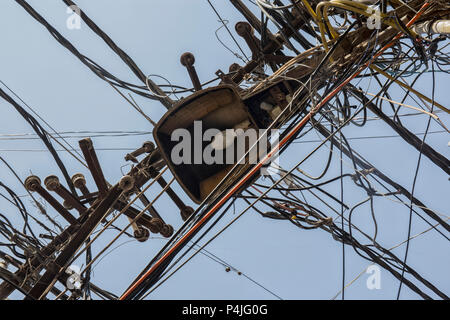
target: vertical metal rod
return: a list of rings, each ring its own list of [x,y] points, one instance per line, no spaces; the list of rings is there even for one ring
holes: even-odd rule
[[[90,138],[85,139],[81,140],[80,139],[79,144],[82,151],[85,159],[88,165],[88,167],[97,186],[101,197],[105,195],[108,189],[104,176],[97,157],[94,149],[93,144]]]
[[[194,66],[195,60],[195,58],[193,54],[189,52],[186,52],[181,56],[180,61],[183,66],[185,66],[188,72],[195,90],[198,91],[202,89],[197,73]]]

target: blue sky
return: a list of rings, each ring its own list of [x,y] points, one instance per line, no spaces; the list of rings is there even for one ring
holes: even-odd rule
[[[58,132],[152,131],[151,125],[125,102],[107,83],[101,80],[51,37],[47,30],[30,17],[15,1],[0,1],[0,27],[2,38],[0,57],[0,78],[23,99]],[[178,57],[188,50],[196,56],[196,68],[202,82],[213,78],[218,68],[227,71],[230,64],[239,61],[216,40],[215,31],[221,25],[206,1],[158,0],[147,1],[139,0],[76,0],[77,4],[123,49],[130,55],[145,73],[162,75],[176,85],[190,86],[189,78]],[[209,246],[208,250],[285,299],[330,299],[340,290],[342,271],[341,244],[333,240],[329,234],[319,230],[306,231],[295,228],[287,222],[264,219],[251,210]],[[225,271],[224,267],[200,254],[148,297],[155,299],[274,299],[272,295],[237,273]],[[12,164],[23,179],[32,173],[43,178],[52,174],[61,176],[49,153],[39,151],[45,148],[40,140],[11,140],[3,135],[33,132],[28,125],[8,103],[0,100],[0,155]],[[77,47],[83,53],[123,80],[140,83],[123,63],[84,23],[80,30],[67,30],[66,25],[67,13],[63,1],[29,0],[30,4]],[[144,243],[127,242],[106,256],[94,268],[93,283],[117,294],[121,293],[162,246],[164,240],[152,239]],[[352,147],[395,181],[410,189],[418,156],[417,151],[398,138],[350,140]],[[433,230],[411,241],[408,263],[445,293],[450,294],[450,254],[447,240]],[[379,229],[378,240],[386,249],[406,240],[409,211],[406,207],[387,198],[375,200]],[[416,196],[438,213],[448,215],[448,177],[424,156],[416,188]],[[398,281],[386,271],[381,270],[381,290],[369,290],[366,286],[367,274],[363,274],[346,292],[346,299],[395,299]],[[104,150],[97,153],[107,179],[112,184],[122,176],[120,167],[127,164],[123,159],[127,150]],[[152,140],[151,134],[136,136],[93,138],[94,147],[104,149],[137,148],[146,140]],[[343,130],[347,137],[393,135],[393,131],[381,121],[371,121],[364,128],[350,127]],[[292,145],[288,153],[281,158],[281,166],[289,169],[318,144],[300,143]],[[350,281],[370,264],[346,247],[346,282]],[[178,210],[164,195],[155,205],[162,215],[176,228],[182,224]],[[212,1],[233,32],[235,23],[243,19],[228,1]],[[300,167],[311,174],[319,174],[326,163],[327,152],[325,148]],[[166,110],[158,102],[135,97],[140,105],[151,118],[158,120]],[[445,105],[450,98],[447,74],[437,74],[436,100]],[[355,213],[354,223],[369,233],[373,234],[373,225],[368,207],[364,206]],[[448,158],[448,134],[437,133],[427,136],[427,142]],[[345,200],[350,206],[358,203],[367,195],[349,181],[345,181]],[[406,117],[404,123],[413,133],[425,132],[427,116]],[[26,192],[3,165],[0,170],[0,179],[22,196]],[[88,176],[88,172],[73,158],[64,151],[60,154],[71,174],[81,172]],[[92,247],[95,255],[117,232],[111,230]],[[426,76],[416,87],[431,97],[431,76]],[[427,230],[428,226],[414,216],[411,235]],[[1,199],[2,212],[15,221],[18,212]],[[339,161],[336,154],[328,178],[339,175]],[[218,34],[229,47],[237,49],[223,28]],[[404,286],[402,292],[402,299],[417,299],[417,295]],[[234,217],[231,210],[213,230],[218,230]],[[339,182],[324,188],[339,196]],[[38,214],[27,197],[23,197],[31,212]],[[304,140],[315,140],[319,137],[313,131]],[[344,157],[344,170],[351,172],[348,159]],[[403,258],[404,245],[393,251]],[[393,98],[401,97],[401,90],[394,89]],[[449,117],[440,112],[441,121],[448,123]],[[433,122],[430,131],[443,130]],[[149,195],[156,194],[161,189],[152,187]],[[113,247],[130,240],[121,238]],[[124,226],[128,221],[123,217],[118,225]],[[77,138],[70,138],[70,142],[77,147]],[[244,206],[238,204],[236,212]],[[89,184],[94,191],[92,179]]]

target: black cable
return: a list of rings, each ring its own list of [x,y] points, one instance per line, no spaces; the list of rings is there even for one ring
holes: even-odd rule
[[[140,90],[148,90],[147,86],[139,86],[120,80],[91,59],[85,56],[78,51],[79,50],[51,25],[37,12],[24,0],[14,0],[22,7],[37,21],[43,25],[58,42],[66,48],[73,54],[86,66],[100,78],[115,86],[123,88],[149,99],[161,101],[161,97],[156,96]],[[127,60],[125,56],[121,57]]]
[[[224,23],[224,21],[214,6],[210,1],[211,0],[207,0],[208,3],[215,13],[219,19],[220,21],[226,29],[229,34],[241,52],[247,60],[248,62],[249,60],[249,59],[241,47],[232,33],[229,29],[226,23]]]
[[[344,231],[344,210],[345,210],[343,205],[344,201],[344,193],[343,176],[344,178],[343,169],[343,155],[342,148],[343,146],[342,141],[342,137],[343,135],[341,130],[340,135],[341,139],[340,158],[340,177],[341,175],[340,181],[341,199],[340,197],[341,203],[341,227]],[[341,296],[342,300],[345,300],[345,248],[345,244],[346,243],[342,242],[342,285]]]
[[[405,253],[403,263],[405,266],[409,251],[410,240],[412,225],[412,207],[413,203],[412,198],[413,198],[415,189],[422,156],[423,148],[428,131],[430,127],[431,121],[431,115],[428,120],[425,132],[419,152],[419,155],[415,171],[413,183],[411,192],[410,207],[407,238]],[[436,82],[435,84],[434,62],[432,62],[432,71],[433,69],[432,78],[432,100],[433,102],[431,108],[431,112],[433,112],[435,97],[435,88]],[[404,275],[405,269],[403,266],[402,270],[401,277],[397,294],[397,300],[399,300],[401,292],[403,281],[404,283]]]
[[[72,194],[77,195],[77,194],[67,170],[59,156],[48,137],[49,133],[42,127],[36,119],[23,108],[13,99],[4,91],[0,87],[0,96],[14,107],[25,120],[29,123],[32,128],[44,143],[47,148],[50,152],[63,175],[70,190]]]
[[[312,189],[328,184],[345,177],[353,177],[353,175],[351,174],[343,174],[331,179],[330,179],[326,181],[315,184],[313,184],[307,187],[291,187],[287,188],[277,187],[272,188],[273,190],[286,191],[302,191]],[[253,185],[265,188],[269,187],[258,183],[254,183]]]

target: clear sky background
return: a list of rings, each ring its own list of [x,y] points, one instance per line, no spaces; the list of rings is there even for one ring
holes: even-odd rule
[[[14,1],[1,0],[0,5],[0,78],[23,99],[58,132],[74,132],[69,136],[84,136],[83,131],[95,132],[114,131],[122,132],[139,131],[141,135],[118,137],[111,136],[93,137],[94,146],[99,149],[98,156],[108,181],[114,184],[122,175],[120,168],[126,164],[123,158],[129,149],[138,148],[145,140],[152,140],[150,124],[124,101],[107,83],[101,80],[64,48]],[[162,75],[175,84],[190,87],[189,76],[179,61],[180,54],[190,50],[196,57],[196,68],[202,82],[212,79],[218,68],[226,72],[230,64],[240,61],[217,41],[215,31],[221,25],[206,1],[160,0],[76,0],[77,4],[123,49],[130,55],[145,73]],[[342,247],[329,234],[319,230],[300,230],[287,222],[264,219],[251,210],[209,246],[208,250],[284,299],[331,299],[340,289],[342,278]],[[223,266],[200,254],[148,297],[155,299],[271,299],[275,297],[243,276],[233,272],[226,273]],[[52,174],[62,177],[52,158],[39,139],[13,139],[4,135],[33,133],[31,128],[9,104],[0,99],[0,155],[13,165],[23,180],[32,173],[43,178]],[[124,244],[104,257],[93,270],[93,283],[120,295],[164,243],[162,239],[151,239],[143,244],[123,237],[112,248]],[[30,4],[77,47],[83,53],[123,80],[140,83],[123,62],[83,23],[80,30],[67,30],[66,25],[66,7],[61,0],[29,0]],[[390,177],[410,190],[419,153],[398,137],[394,138],[350,140],[352,147]],[[436,232],[431,231],[411,241],[408,263],[446,294],[450,294],[450,258],[448,241]],[[448,217],[449,177],[423,156],[415,195],[435,211]],[[378,242],[388,249],[407,239],[408,207],[386,198],[375,200],[379,229]],[[395,299],[399,282],[387,271],[381,270],[381,290],[370,290],[365,286],[369,274],[364,274],[345,291],[347,299]],[[380,121],[371,121],[364,128],[350,127],[343,130],[347,137],[396,135],[389,127]],[[294,143],[281,160],[281,166],[289,169],[316,146],[317,142]],[[352,280],[370,264],[355,254],[351,247],[346,247],[346,282]],[[177,228],[183,224],[176,208],[165,195],[155,205],[167,222]],[[234,33],[234,23],[244,20],[229,2],[215,0],[215,5]],[[375,229],[366,204],[355,213],[353,222],[371,235]],[[325,148],[305,163],[302,169],[313,174],[321,173],[328,154]],[[164,107],[155,101],[134,97],[151,119],[158,120],[164,113]],[[448,75],[440,73],[437,77],[436,100],[448,107],[449,95]],[[350,207],[368,196],[348,179],[345,185],[345,201]],[[448,158],[449,136],[443,132],[427,136],[427,142]],[[95,189],[86,169],[65,152],[59,152],[71,174],[82,172],[88,177],[90,188]],[[0,166],[0,180],[12,187],[20,195],[27,194],[5,166]],[[421,133],[425,131],[427,116],[406,117],[404,123],[412,132]],[[1,212],[15,222],[19,212],[2,199]],[[118,232],[112,230],[92,247],[94,255]],[[411,235],[427,230],[428,225],[414,216]],[[431,75],[417,84],[417,88],[431,97]],[[340,175],[338,153],[328,174],[330,178]],[[230,48],[237,49],[226,31],[222,29],[217,33]],[[234,217],[232,209],[214,229],[219,230]],[[401,299],[420,298],[404,285]],[[340,188],[338,181],[324,188],[339,197]],[[349,160],[344,157],[344,171],[353,173]],[[30,212],[38,215],[29,198],[24,196]],[[317,133],[311,132],[304,141],[318,140]],[[393,251],[403,259],[404,245]],[[402,91],[397,89],[392,92],[394,98],[401,97]],[[432,122],[430,132],[443,129]],[[448,123],[449,117],[440,112],[441,121]],[[157,194],[160,188],[154,187],[148,195]],[[118,225],[124,226],[127,220],[120,217]],[[77,138],[68,138],[78,148]],[[244,207],[238,204],[236,212]],[[414,105],[414,100],[405,102]]]

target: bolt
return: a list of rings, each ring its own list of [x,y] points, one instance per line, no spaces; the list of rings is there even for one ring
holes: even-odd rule
[[[72,182],[75,187],[76,188],[80,189],[86,186],[86,181],[84,175],[80,173],[76,173],[78,174],[73,175],[71,179]]]
[[[152,218],[150,222],[150,231],[153,233],[159,233],[162,229],[164,225],[163,221],[161,219],[157,218]]]
[[[194,211],[192,207],[188,206],[184,207],[184,208],[180,210],[181,218],[182,216],[183,221],[185,221],[191,216]]]
[[[139,156],[144,153],[150,153],[154,150],[155,150],[155,144],[149,141],[145,141],[147,142],[144,142],[142,147],[126,155],[125,158],[126,161],[135,161],[137,156]]]
[[[66,200],[64,200],[63,203],[64,208],[66,208],[68,210],[72,210],[74,207]]]
[[[238,64],[236,63],[232,63],[234,64],[231,64],[229,68],[229,72],[232,73],[239,71],[241,68],[242,67]]]
[[[253,35],[253,30],[251,26],[248,22],[239,22],[235,24],[235,29],[239,36],[244,37],[245,37],[248,35]]]
[[[166,225],[168,224],[164,225],[160,232],[162,236],[167,238],[171,236],[172,236],[172,235],[174,231],[173,227],[170,225]]]
[[[141,227],[140,227],[134,231],[134,237],[140,242],[144,242],[149,239],[150,235],[150,231],[148,229]]]
[[[86,180],[83,174],[79,173],[76,173],[76,174],[72,176],[71,180],[75,188],[79,189],[82,193],[84,195],[90,194],[89,193],[89,191],[87,187],[86,186]]]
[[[182,54],[180,58],[180,61],[183,66],[188,67],[193,66],[195,62],[195,58],[193,54],[189,52],[186,52]]]
[[[127,192],[131,190],[134,186],[134,178],[128,175],[126,175],[121,178],[119,182],[119,186],[122,190],[123,192]]]
[[[60,185],[59,179],[57,176],[53,175],[46,177],[44,181],[44,184],[47,189],[47,190],[51,191],[55,191]]]
[[[25,187],[28,191],[32,192],[36,191],[37,187],[41,185],[41,181],[39,177],[33,175],[28,177],[27,177],[24,183]]]

